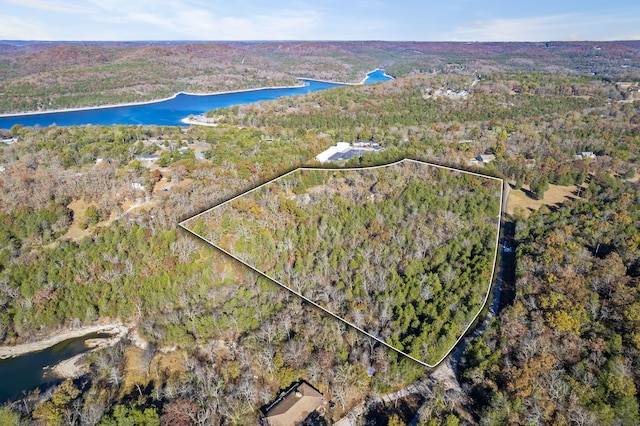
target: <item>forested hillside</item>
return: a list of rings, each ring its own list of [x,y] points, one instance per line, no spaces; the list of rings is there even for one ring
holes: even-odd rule
[[[0,42],[0,113],[48,110],[160,99],[181,92],[206,93],[242,89],[297,84],[296,77],[302,77],[354,83],[361,81],[367,72],[377,68],[384,68],[393,75],[404,76],[420,73],[439,73],[471,75],[496,71],[543,72],[614,77],[624,80],[640,73],[640,43],[631,41],[596,43],[583,42],[563,43],[464,43],[390,42],[238,42],[216,43],[139,42],[125,43],[93,42]]]
[[[148,127],[58,127],[43,129],[13,128],[21,142],[1,147],[2,220],[3,224],[0,279],[1,333],[3,345],[35,340],[56,330],[101,322],[125,320],[147,343],[143,347],[127,341],[89,356],[90,372],[81,382],[64,385],[49,403],[50,394],[33,393],[11,407],[24,417],[45,423],[110,424],[131,416],[147,416],[148,425],[163,419],[197,418],[206,424],[224,422],[241,425],[256,421],[259,407],[270,401],[279,390],[305,376],[338,405],[328,416],[336,416],[372,390],[385,391],[410,383],[424,372],[421,366],[376,345],[340,322],[327,321],[325,317],[278,287],[176,229],[181,220],[236,193],[306,161],[325,142],[312,136],[302,139],[286,129],[268,132],[270,141],[262,131],[229,127],[192,129],[184,135],[181,129]],[[134,156],[147,150],[141,140],[152,140],[161,153],[162,167],[145,168]],[[192,150],[178,151],[179,146],[189,147],[189,139],[208,143],[207,160],[196,160]],[[76,215],[68,206],[76,199],[92,206]],[[70,238],[69,229],[77,224],[85,232]],[[370,364],[381,373],[372,378],[365,373]],[[157,192],[157,185],[169,181],[172,189]],[[0,420],[18,416],[7,408]],[[95,158],[109,159],[97,164]]]
[[[418,162],[404,161],[381,168],[336,171],[304,169],[296,171],[187,221],[184,226],[290,289],[396,349],[430,365],[435,365],[449,352],[483,307],[491,284],[498,232],[502,189],[500,180],[440,168]]]
[[[0,337],[2,345],[33,341],[60,330],[100,322],[125,322],[147,346],[132,338],[88,356],[89,372],[79,380],[25,396],[0,409],[0,423],[79,424],[116,424],[128,417],[152,424],[250,424],[258,421],[258,409],[294,381],[305,377],[336,404],[326,414],[327,421],[335,420],[369,396],[389,393],[432,373],[324,315],[216,251],[176,229],[180,221],[304,164],[314,165],[313,156],[339,141],[372,140],[383,143],[386,151],[350,160],[349,165],[383,164],[406,156],[505,177],[524,201],[514,209],[517,280],[515,299],[469,347],[457,371],[461,387],[434,378],[420,389],[423,416],[432,424],[519,423],[635,424],[638,420],[637,310],[638,248],[638,156],[640,152],[640,109],[633,92],[634,76],[533,72],[490,72],[418,74],[373,86],[349,87],[215,113],[219,127],[185,128],[118,126],[20,128],[3,131],[3,138],[17,137],[17,143],[0,145]],[[562,188],[570,195],[559,202],[548,203],[550,191]],[[474,165],[469,161],[482,153],[496,156],[491,163]],[[135,157],[153,152],[161,158],[153,165]],[[593,152],[594,157],[575,157],[581,151]],[[3,57],[3,65],[20,59]],[[384,406],[387,412],[403,404]],[[408,422],[416,410],[401,418]]]

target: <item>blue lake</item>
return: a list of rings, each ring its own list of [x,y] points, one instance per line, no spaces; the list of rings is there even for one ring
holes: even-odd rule
[[[392,79],[394,78],[386,74],[384,70],[380,69],[376,70],[367,74],[366,80],[363,82],[366,84],[370,84],[387,81]]]
[[[316,81],[312,80],[300,80],[305,84],[303,87],[264,89],[209,95],[195,95],[179,94],[174,98],[163,101],[137,105],[99,108],[95,109],[49,113],[0,117],[0,128],[8,129],[17,123],[26,126],[47,126],[54,124],[61,126],[86,125],[111,125],[115,124],[130,125],[185,125],[180,121],[190,115],[198,115],[210,110],[238,105],[246,104],[288,96],[300,95],[340,86],[342,84]],[[377,70],[368,74],[364,84],[371,84],[391,79],[381,70]]]
[[[47,373],[47,368],[76,355],[88,351],[84,341],[91,339],[112,337],[108,334],[92,333],[82,337],[70,339],[59,343],[45,350],[34,352],[17,357],[0,360],[0,405],[9,400],[15,399],[25,393],[38,387],[42,388],[60,381],[60,380]]]

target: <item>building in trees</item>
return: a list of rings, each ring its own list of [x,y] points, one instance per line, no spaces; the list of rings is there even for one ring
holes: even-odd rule
[[[356,142],[352,144],[345,142],[338,142],[337,144],[329,148],[316,156],[315,159],[320,162],[323,163],[334,161],[345,161],[355,157],[361,156],[367,152],[373,152],[382,151],[383,147],[379,144],[375,142]]]
[[[484,155],[479,155],[476,157],[468,161],[468,164],[471,166],[483,165],[488,164],[494,160],[496,155],[492,155],[488,154],[486,155],[482,154]]]
[[[262,424],[273,426],[292,426],[300,423],[306,419],[311,413],[322,408],[326,404],[326,400],[321,393],[305,381],[300,381],[281,394],[273,403],[263,410],[264,416],[262,420]]]
[[[582,151],[584,152],[580,152],[574,157],[578,160],[592,159],[596,158],[596,156],[593,152],[589,151]]]

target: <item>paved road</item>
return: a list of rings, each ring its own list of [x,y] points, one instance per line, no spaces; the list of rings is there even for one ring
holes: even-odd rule
[[[368,411],[368,408],[380,404],[387,405],[399,399],[415,394],[424,393],[427,387],[433,386],[433,381],[419,381],[412,384],[407,387],[395,392],[368,399],[367,401],[355,407],[344,417],[334,424],[336,426],[355,426],[357,423],[357,419]]]

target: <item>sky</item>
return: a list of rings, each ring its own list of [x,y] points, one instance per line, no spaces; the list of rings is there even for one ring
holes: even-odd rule
[[[104,40],[115,41],[138,40],[373,40],[442,41],[501,41],[640,40],[640,0],[407,0],[223,0],[0,0],[0,40]]]

